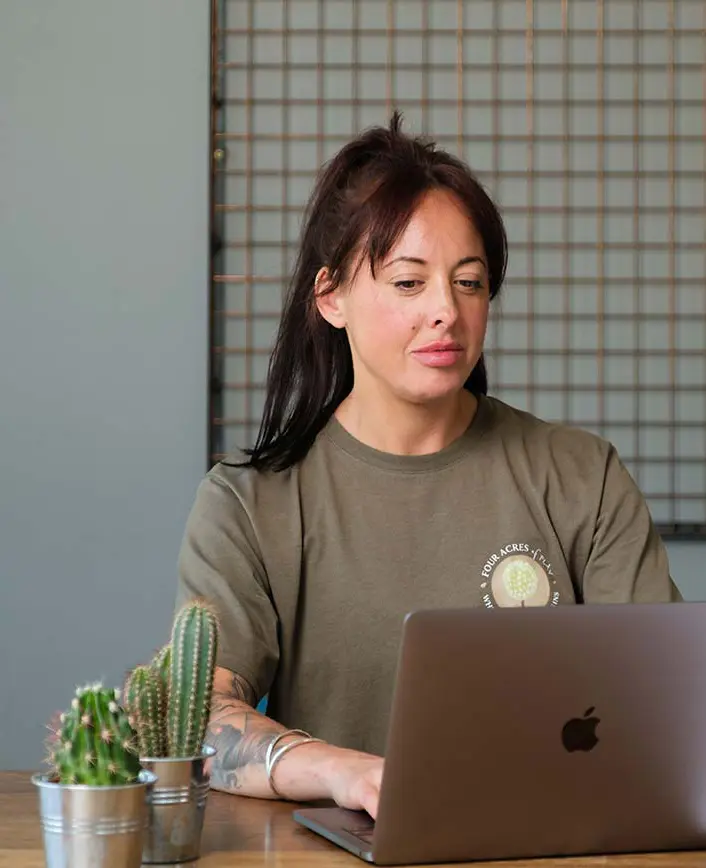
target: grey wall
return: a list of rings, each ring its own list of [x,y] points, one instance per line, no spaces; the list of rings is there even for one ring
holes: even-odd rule
[[[706,561],[706,542],[689,542],[675,541],[667,544],[669,556],[671,571],[676,583],[684,596],[688,600],[706,600],[706,573],[703,566]]]
[[[0,768],[34,768],[42,758],[45,719],[69,702],[74,683],[101,678],[119,684],[125,670],[167,638],[172,611],[177,550],[186,514],[206,462],[209,0],[64,0],[0,1]]]

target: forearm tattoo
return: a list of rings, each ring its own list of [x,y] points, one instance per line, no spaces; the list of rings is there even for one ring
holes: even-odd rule
[[[232,673],[230,689],[227,693],[214,690],[212,698],[211,713],[211,723],[215,722],[227,714],[231,714],[235,711],[242,712],[242,702],[252,707],[256,706],[256,695],[254,690],[247,681],[236,673]]]
[[[260,765],[263,770],[267,748],[275,734],[285,729],[251,709],[243,708],[244,703],[252,707],[256,702],[255,692],[245,679],[233,673],[230,693],[214,692],[212,700],[212,711],[207,732],[207,740],[217,751],[211,763],[211,784],[214,788],[234,792],[242,789],[242,778],[245,768]]]

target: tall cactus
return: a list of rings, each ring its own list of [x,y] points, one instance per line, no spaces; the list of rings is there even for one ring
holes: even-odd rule
[[[140,754],[144,758],[196,756],[200,753],[210,712],[215,660],[218,642],[218,623],[213,609],[202,601],[189,601],[178,612],[173,625],[171,642],[161,648],[147,666],[137,666],[127,677],[125,685],[126,705],[138,734]]]
[[[124,702],[132,724],[137,732],[140,757],[147,758],[163,757],[166,753],[166,734],[163,724],[163,710],[165,706],[164,692],[161,677],[149,666],[137,666],[128,677],[124,691]]]
[[[119,703],[120,695],[118,689],[107,689],[99,683],[77,689],[70,709],[60,716],[60,722],[52,745],[49,761],[59,782],[63,784],[110,785],[120,785],[135,782],[138,778],[140,767],[134,731],[130,724],[126,713]]]
[[[209,605],[199,601],[191,601],[178,612],[173,625],[171,643],[171,663],[169,683],[170,694],[167,721],[168,753],[173,757],[198,755],[201,751],[209,716],[218,639],[218,625],[215,613]]]

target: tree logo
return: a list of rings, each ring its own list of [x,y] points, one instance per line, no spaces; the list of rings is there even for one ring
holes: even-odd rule
[[[483,581],[481,585],[484,605],[488,608],[558,605],[560,596],[556,588],[556,581],[550,564],[540,549],[533,549],[527,544],[512,544],[504,547],[489,557],[482,571]]]

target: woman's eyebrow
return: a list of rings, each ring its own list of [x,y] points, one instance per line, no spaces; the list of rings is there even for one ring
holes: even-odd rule
[[[408,262],[423,265],[428,265],[427,261],[421,258],[408,256],[399,256],[385,264],[383,268],[387,268],[398,262]],[[483,258],[479,256],[470,256],[462,258],[456,265],[455,268],[468,264],[477,263],[481,264],[487,271],[487,266]]]

